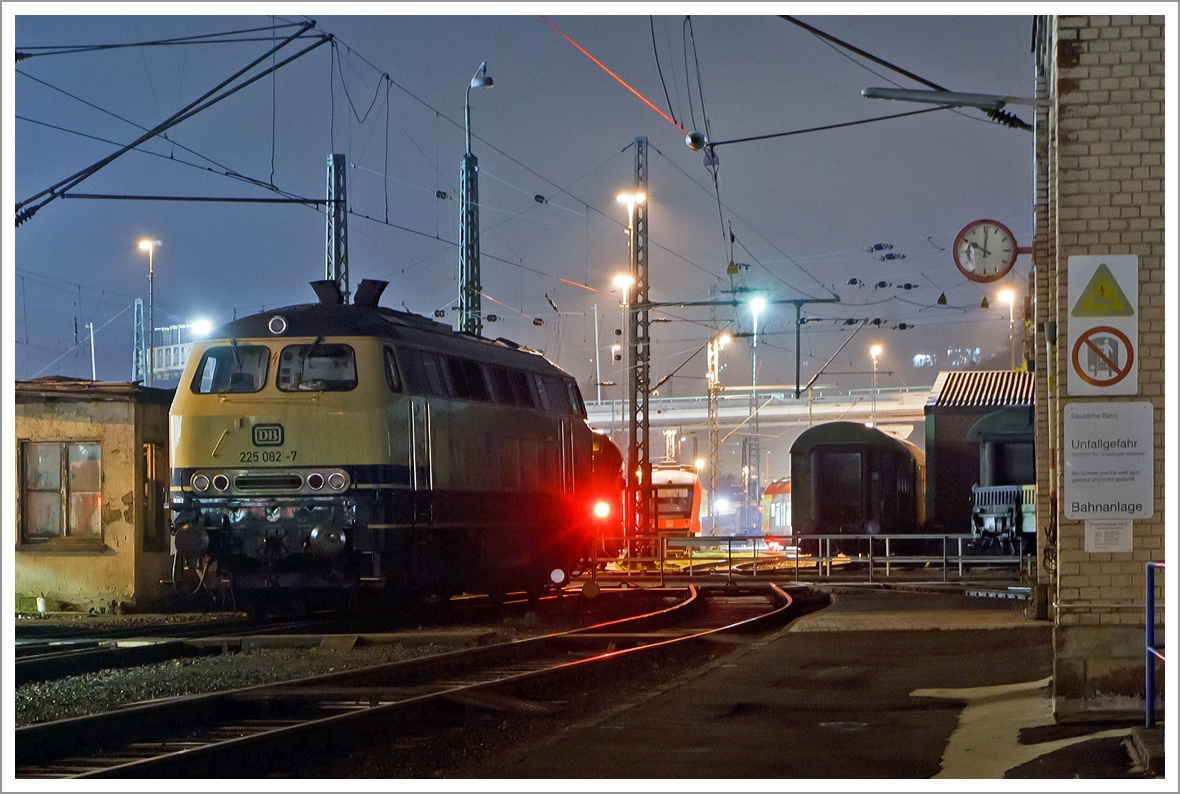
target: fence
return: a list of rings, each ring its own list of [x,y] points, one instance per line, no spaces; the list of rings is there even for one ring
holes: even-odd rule
[[[929,581],[932,573],[947,583],[953,570],[958,578],[969,575],[972,566],[986,566],[991,570],[1009,568],[1019,577],[1031,575],[1036,560],[1032,548],[1024,549],[1023,538],[1016,538],[1011,555],[981,547],[971,534],[895,534],[857,535],[837,534],[797,536],[748,536],[646,537],[619,544],[625,549],[623,556],[600,555],[597,563],[617,563],[619,570],[628,573],[659,573],[662,584],[668,572],[693,577],[707,567],[713,571],[722,566],[731,582],[735,571],[757,578],[760,564],[763,576],[791,572],[797,582],[802,571],[830,579],[838,569],[844,576],[865,577],[869,582],[901,576]]]

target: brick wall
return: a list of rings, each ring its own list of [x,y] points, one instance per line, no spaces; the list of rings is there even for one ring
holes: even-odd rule
[[[1038,378],[1038,475],[1050,482],[1048,443],[1054,437],[1060,450],[1063,405],[1074,401],[1150,401],[1154,407],[1154,517],[1133,522],[1133,552],[1122,554],[1084,552],[1084,522],[1067,520],[1062,505],[1057,506],[1057,552],[1054,570],[1041,570],[1055,595],[1055,706],[1058,717],[1124,710],[1143,707],[1144,562],[1163,559],[1165,530],[1164,519],[1164,34],[1161,16],[1058,16],[1045,19],[1039,45],[1044,90],[1054,103],[1037,117],[1037,274],[1038,322],[1057,322],[1058,346],[1051,357],[1038,350],[1049,368]],[[1123,397],[1068,395],[1068,260],[1070,256],[1131,254],[1139,257],[1138,395]],[[1056,470],[1056,493],[1061,494],[1061,469]]]

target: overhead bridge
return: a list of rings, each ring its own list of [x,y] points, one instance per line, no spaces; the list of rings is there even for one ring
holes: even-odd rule
[[[759,387],[756,398],[759,433],[764,434],[771,430],[778,432],[792,426],[806,427],[810,424],[837,421],[871,422],[875,410],[876,425],[919,422],[924,420],[924,406],[930,394],[930,388],[857,389],[853,390],[814,389],[809,399],[807,391],[795,398],[793,388]],[[649,400],[650,424],[653,431],[676,427],[686,432],[708,430],[708,399],[704,396],[690,397],[659,397]],[[749,426],[751,406],[749,387],[743,389],[727,388],[719,397],[718,415],[722,436],[744,423]],[[622,400],[587,401],[588,418],[592,427],[614,433],[620,432],[627,408]],[[754,432],[744,426],[738,432]]]

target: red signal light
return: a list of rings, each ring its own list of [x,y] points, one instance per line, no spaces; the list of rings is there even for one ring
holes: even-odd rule
[[[592,511],[594,516],[600,519],[605,519],[611,514],[611,507],[609,503],[605,501],[599,501],[594,504]]]

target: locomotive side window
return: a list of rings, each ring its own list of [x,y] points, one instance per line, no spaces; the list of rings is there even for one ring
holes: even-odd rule
[[[574,413],[570,404],[568,391],[566,390],[564,380],[558,377],[546,375],[540,377],[544,383],[549,396],[552,411],[565,415],[571,415]]]
[[[567,380],[565,384],[570,403],[573,408],[574,414],[582,418],[587,418],[587,412],[579,390],[573,381]]]
[[[455,396],[455,391],[447,370],[438,354],[423,350],[421,354],[428,386],[428,393],[438,396],[451,397]]]
[[[262,389],[267,379],[270,355],[269,347],[260,346],[230,345],[211,348],[204,353],[196,369],[191,389],[194,393],[203,394],[238,393],[253,393]]]
[[[533,373],[533,379],[536,385],[541,408],[546,411],[552,411],[554,410],[544,377]]]
[[[530,373],[514,370],[508,370],[508,375],[516,401],[517,405],[528,408],[537,408],[541,407]]]
[[[494,402],[504,405],[517,405],[516,400],[509,377],[508,371],[502,367],[489,365],[486,370],[491,390],[491,395]]]
[[[395,356],[392,349],[386,347],[384,350],[384,357],[385,371],[387,383],[391,391],[396,392],[401,392],[402,388],[401,379],[398,372]]]
[[[402,365],[408,390],[415,394],[448,397],[456,396],[452,384],[449,369],[436,353],[413,348],[403,347],[399,349],[398,357]]]
[[[463,360],[462,363],[464,369],[469,390],[472,399],[484,402],[490,402],[491,398],[481,365],[476,362],[468,360]]]
[[[442,356],[448,374],[454,389],[454,396],[459,398],[487,402],[491,400],[479,363],[469,360],[451,356]]]
[[[290,345],[281,351],[277,385],[281,391],[346,391],[356,388],[357,378],[354,350],[351,346],[342,344],[324,344],[318,341],[310,344]]]

